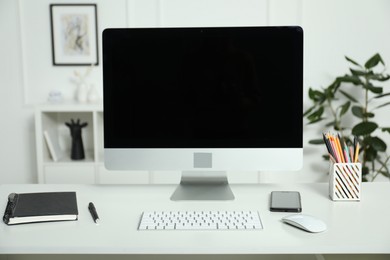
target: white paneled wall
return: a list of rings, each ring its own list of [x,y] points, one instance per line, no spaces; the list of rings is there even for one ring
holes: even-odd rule
[[[81,73],[85,73],[86,67],[60,66],[52,66],[52,52],[50,25],[50,14],[49,5],[54,2],[51,0],[38,0],[34,1],[24,0],[19,0],[21,36],[22,40],[23,65],[25,104],[32,105],[46,101],[50,91],[55,90],[61,91],[65,98],[72,99],[76,86],[72,81],[74,70],[78,70]],[[99,66],[93,69],[89,78],[91,83],[98,87],[101,95],[102,91],[102,82],[101,63],[102,59],[101,46],[101,33],[105,27],[125,27],[127,15],[126,10],[127,3],[126,0],[117,0],[113,1],[103,0],[97,0],[95,1],[87,0],[82,3],[96,3],[98,15],[97,19],[99,32],[98,39],[99,57],[100,59]],[[80,1],[67,1],[61,0],[54,3],[80,3]]]
[[[166,0],[168,1],[160,0],[160,6],[161,4],[160,21],[162,26],[234,26],[257,25],[266,25],[267,9],[267,5],[266,1],[252,0],[200,0],[196,1],[186,0]]]

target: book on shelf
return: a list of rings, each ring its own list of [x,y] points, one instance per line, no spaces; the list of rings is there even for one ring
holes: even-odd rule
[[[6,209],[2,220],[8,225],[41,222],[78,220],[78,210],[77,205],[76,192],[72,191],[62,191],[60,192],[46,192],[24,193],[13,193],[9,194]]]
[[[61,159],[61,158],[63,155],[63,153],[59,145],[58,139],[54,138],[54,134],[47,130],[44,130],[43,134],[52,159],[56,162]]]

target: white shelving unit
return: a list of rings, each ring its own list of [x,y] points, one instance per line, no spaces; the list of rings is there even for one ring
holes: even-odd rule
[[[37,106],[35,112],[36,144],[36,151],[38,171],[38,182],[55,184],[57,183],[92,184],[155,184],[177,184],[180,180],[180,172],[140,171],[110,171],[105,168],[104,164],[103,123],[103,104],[82,104],[74,102],[65,102],[63,103],[45,104]],[[86,158],[82,160],[70,160],[71,142],[70,129],[64,124],[71,121],[71,119],[89,123],[86,127],[82,129],[82,137]],[[229,174],[229,181],[232,183],[257,183],[259,179],[257,172],[235,172]],[[54,161],[51,156],[45,139],[43,134],[45,130],[50,132],[52,136],[52,142],[57,142],[63,155],[58,161]]]
[[[38,172],[38,183],[72,183],[93,184],[144,183],[151,183],[150,172],[132,172],[108,171],[104,166],[103,147],[103,108],[102,104],[84,104],[68,102],[69,103],[45,104],[37,106],[35,112],[36,142],[36,148]],[[64,124],[71,121],[71,119],[76,120],[80,119],[80,122],[86,122],[89,124],[82,131],[82,136],[85,154],[85,159],[81,160],[74,160],[70,159],[71,143],[70,129]],[[52,141],[58,144],[63,155],[58,161],[54,161],[51,156],[45,139],[43,134],[45,130],[51,133]]]

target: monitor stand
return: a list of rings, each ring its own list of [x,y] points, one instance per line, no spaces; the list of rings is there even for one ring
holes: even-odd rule
[[[228,181],[227,174],[225,171],[183,171],[182,174],[180,183],[171,197],[171,200],[175,201],[186,200],[234,200],[234,195],[230,188]]]

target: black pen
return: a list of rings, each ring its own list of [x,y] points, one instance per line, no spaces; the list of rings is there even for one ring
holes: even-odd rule
[[[88,206],[88,208],[95,223],[98,224],[99,222],[99,217],[97,213],[96,209],[93,203],[91,201]]]

